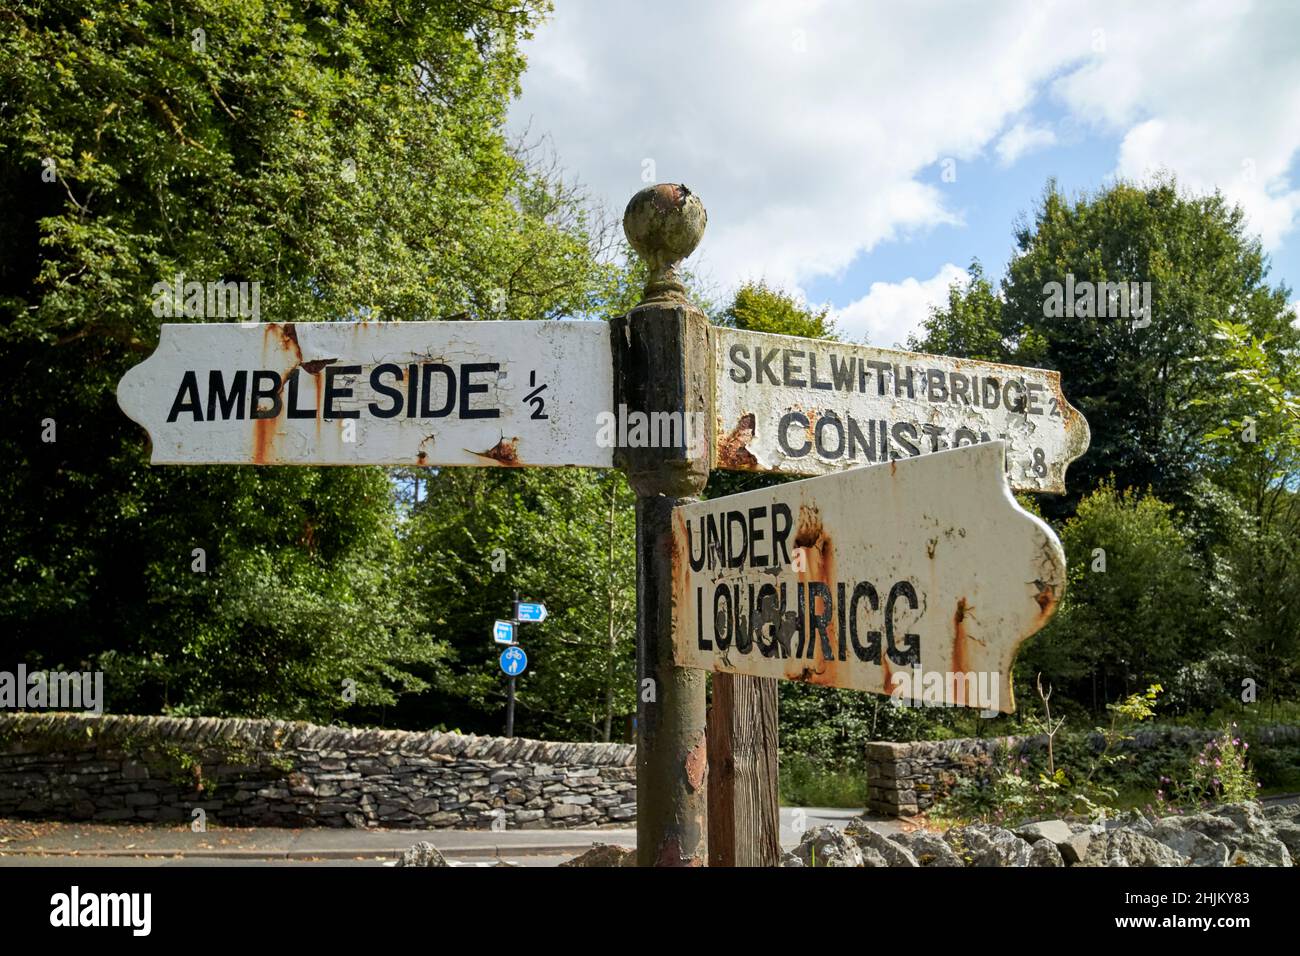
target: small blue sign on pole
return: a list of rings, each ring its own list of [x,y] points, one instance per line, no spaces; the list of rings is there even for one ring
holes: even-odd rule
[[[527,655],[521,647],[512,646],[505,649],[500,656],[500,667],[508,675],[513,677],[523,672],[527,666]]]
[[[522,623],[539,623],[546,620],[548,613],[544,604],[531,602],[517,602],[515,606],[515,619]]]
[[[496,620],[494,624],[493,638],[496,643],[505,644],[515,644],[515,626],[511,621]]]

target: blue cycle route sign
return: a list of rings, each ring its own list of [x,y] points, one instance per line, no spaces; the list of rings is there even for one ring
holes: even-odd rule
[[[547,618],[547,609],[543,603],[517,602],[516,607],[515,619],[522,623],[541,623]]]
[[[523,672],[527,666],[527,656],[523,649],[517,646],[505,648],[500,657],[500,667],[509,676],[513,677]]]
[[[496,620],[494,624],[493,634],[493,638],[496,643],[503,644],[513,644],[515,641],[515,626],[511,621]]]

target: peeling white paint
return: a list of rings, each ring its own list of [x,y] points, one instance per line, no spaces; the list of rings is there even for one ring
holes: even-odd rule
[[[1066,467],[1088,447],[1089,431],[1083,416],[1063,399],[1059,372],[724,328],[714,328],[717,434],[713,467],[813,476],[880,461],[896,460],[990,440],[1006,440],[1008,475],[1015,490],[1064,493]]]
[[[1017,647],[1049,620],[1064,591],[1066,571],[1063,549],[1049,526],[1016,504],[1002,470],[1006,444],[998,440],[677,507],[673,518],[674,552],[673,653],[677,665],[760,677],[793,679],[914,699],[915,673],[984,675],[984,685],[995,688],[994,710],[1015,711],[1010,678]],[[761,615],[763,587],[774,596],[785,590],[785,614]],[[942,702],[973,707],[986,703],[943,694]],[[823,615],[825,638],[812,624],[813,615]],[[785,648],[777,630],[787,621]],[[748,621],[759,620],[751,643]]]
[[[597,444],[599,416],[612,408],[613,374],[608,325],[597,321],[475,321],[465,322],[238,324],[164,324],[156,352],[124,376],[117,390],[120,407],[150,433],[153,463],[346,465],[560,465],[612,467],[612,449]],[[273,418],[251,419],[253,372],[277,375],[281,408]],[[410,367],[416,366],[416,414],[409,414]],[[242,381],[242,408],[221,405],[233,396],[236,381]],[[222,391],[209,407],[213,372]],[[289,397],[296,387],[294,408],[306,418],[289,416]],[[264,396],[258,403],[263,412],[272,410],[274,399]],[[194,404],[184,382],[193,373]],[[428,375],[428,409],[420,394]],[[183,407],[171,422],[166,421],[178,402]],[[383,417],[400,400],[400,413]],[[397,366],[374,377],[377,366]],[[361,367],[358,373],[340,374],[347,367]]]

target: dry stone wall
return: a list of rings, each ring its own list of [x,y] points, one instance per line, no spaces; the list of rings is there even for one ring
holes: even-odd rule
[[[894,816],[912,816],[926,810],[942,795],[955,777],[973,772],[995,760],[999,752],[1016,755],[1046,748],[1046,736],[966,738],[934,741],[897,742],[871,742],[866,745],[866,766],[868,789],[867,811]],[[1132,733],[1132,738],[1120,744],[1122,750],[1140,750],[1163,746],[1199,746],[1217,734],[1211,730],[1176,726],[1143,728]],[[1289,724],[1254,729],[1248,736],[1260,744],[1293,746],[1300,742],[1300,728]],[[1097,750],[1103,745],[1100,735],[1094,735],[1090,742]]]
[[[229,826],[332,826],[412,828],[462,827],[491,829],[587,827],[635,820],[635,746],[624,744],[559,743],[441,733],[351,729],[266,720],[33,713],[0,714],[0,816],[101,821],[192,821],[202,809],[208,822]]]

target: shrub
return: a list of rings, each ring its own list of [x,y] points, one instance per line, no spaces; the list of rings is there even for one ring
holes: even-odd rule
[[[1120,790],[1114,783],[1117,769],[1132,761],[1134,755],[1120,751],[1123,742],[1132,739],[1127,729],[1154,716],[1154,703],[1161,691],[1160,685],[1151,685],[1144,693],[1132,694],[1122,702],[1108,705],[1112,718],[1109,726],[1095,730],[1101,741],[1100,750],[1091,747],[1086,737],[1063,741],[1058,761],[1055,742],[1062,721],[1052,721],[1048,702],[1052,693],[1043,691],[1040,683],[1039,690],[1046,716],[1035,722],[1048,741],[1046,754],[1023,747],[1019,753],[1002,748],[991,763],[996,769],[961,775],[935,810],[935,816],[963,820],[973,818],[1004,825],[1052,816],[1075,816],[1096,817],[1117,805]]]
[[[1184,810],[1197,810],[1216,804],[1256,801],[1260,786],[1246,757],[1249,744],[1237,736],[1237,726],[1233,724],[1207,742],[1195,758],[1189,761],[1181,781],[1165,777],[1161,778],[1162,787],[1156,794],[1160,806],[1167,806],[1177,812]]]

